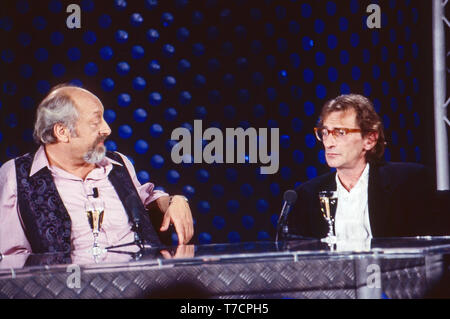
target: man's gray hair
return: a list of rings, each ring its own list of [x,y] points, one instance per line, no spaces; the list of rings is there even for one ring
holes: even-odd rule
[[[60,88],[68,88],[74,86],[66,85],[59,85],[51,90],[49,94],[38,106],[36,114],[36,119],[33,136],[35,141],[39,144],[51,144],[57,141],[53,131],[54,126],[57,124],[61,124],[68,128],[72,136],[76,136],[76,128],[75,128],[78,117],[78,112],[74,102],[70,96],[63,90]]]

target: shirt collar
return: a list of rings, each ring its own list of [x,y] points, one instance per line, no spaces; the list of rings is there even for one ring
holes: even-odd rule
[[[362,173],[354,187],[350,190],[350,192],[347,191],[340,181],[337,172],[335,176],[337,188],[341,190],[345,190],[348,193],[352,192],[354,189],[358,189],[361,187],[368,185],[369,174],[370,164],[368,163],[366,163],[366,165]]]
[[[50,165],[43,145],[41,145],[37,151],[36,151],[30,171],[30,177],[41,170],[42,168],[46,167],[50,170]],[[123,166],[122,164],[110,158],[105,156],[105,158],[100,162],[97,165],[101,167],[105,167],[109,164],[120,165],[118,166]]]

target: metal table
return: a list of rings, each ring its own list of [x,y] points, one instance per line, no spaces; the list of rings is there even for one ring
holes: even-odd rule
[[[314,239],[299,239],[276,243],[272,242],[260,242],[171,247],[157,248],[147,248],[143,251],[129,250],[122,253],[107,252],[97,262],[87,252],[73,252],[69,254],[54,254],[5,256],[0,263],[0,298],[168,298],[211,298],[215,299],[230,298],[352,298],[450,298],[449,262],[450,250],[450,237],[418,237],[414,238],[389,238],[373,239],[369,242],[338,243],[331,246]]]

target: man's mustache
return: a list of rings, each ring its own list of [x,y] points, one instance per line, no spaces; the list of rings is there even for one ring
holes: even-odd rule
[[[100,136],[95,140],[94,145],[95,146],[97,146],[99,144],[104,142],[104,141],[108,138],[104,136]]]

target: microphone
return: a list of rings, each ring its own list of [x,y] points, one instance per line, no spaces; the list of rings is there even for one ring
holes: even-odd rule
[[[88,198],[88,200],[91,195],[94,198],[98,198],[99,196],[98,188],[96,187],[95,186],[92,190],[92,194],[87,194]]]
[[[126,199],[125,204],[130,210],[132,220],[133,224],[139,225],[140,223],[140,219],[138,201],[140,200],[135,194],[131,193]]]
[[[284,194],[283,196],[284,202],[278,221],[277,226],[276,238],[276,242],[278,242],[278,238],[280,234],[280,232],[282,232],[282,236],[284,239],[288,232],[287,219],[288,214],[292,206],[293,206],[297,199],[297,195],[296,191],[292,190],[287,190]]]
[[[93,196],[94,198],[98,198],[99,196],[98,189],[99,188],[95,187],[93,189]]]
[[[135,240],[138,244],[140,246],[143,244],[139,235],[140,231],[140,213],[139,215],[140,209],[139,204],[138,204],[140,200],[134,193],[132,193],[126,198],[125,203],[126,207],[130,210],[133,227],[133,231],[135,232]]]

